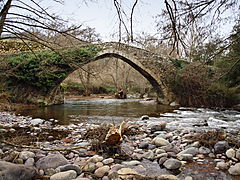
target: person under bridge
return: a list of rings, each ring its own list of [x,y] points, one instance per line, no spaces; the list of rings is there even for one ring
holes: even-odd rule
[[[127,98],[127,94],[124,92],[122,88],[121,88],[118,93],[115,94],[115,98],[120,99],[126,99]]]

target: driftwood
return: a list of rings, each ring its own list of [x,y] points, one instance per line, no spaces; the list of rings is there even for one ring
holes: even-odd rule
[[[122,135],[124,132],[127,124],[124,120],[120,125],[121,126],[112,126],[109,130],[105,138],[105,141],[107,145],[112,146],[120,144],[122,141],[123,140]]]

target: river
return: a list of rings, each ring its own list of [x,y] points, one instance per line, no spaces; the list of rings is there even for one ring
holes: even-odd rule
[[[118,123],[124,120],[138,121],[141,116],[148,115],[154,121],[164,120],[168,123],[168,128],[179,129],[187,127],[191,127],[203,129],[220,128],[225,129],[228,131],[240,132],[240,112],[235,110],[214,110],[203,108],[194,108],[172,107],[170,106],[157,104],[152,101],[144,101],[140,99],[88,99],[90,100],[65,101],[65,103],[60,105],[56,105],[28,110],[19,111],[18,113],[25,116],[30,116],[34,118],[40,118],[48,120],[57,120],[59,124],[66,124],[86,122],[99,124],[104,122],[111,123]]]
[[[161,113],[172,112],[176,108],[169,106],[157,104],[152,101],[148,101],[144,102],[140,99],[91,99],[89,100],[77,100],[75,101],[67,100],[64,104],[51,106],[28,110],[22,110],[17,113],[22,114],[20,115],[30,116],[34,118],[42,118],[47,120],[50,119],[55,119],[59,120],[59,124],[68,124],[72,122],[80,122],[88,120],[94,123],[98,122],[102,122],[104,121],[114,123],[118,123],[124,120],[130,119],[132,120],[140,117],[143,115],[147,115],[151,117],[160,117]]]

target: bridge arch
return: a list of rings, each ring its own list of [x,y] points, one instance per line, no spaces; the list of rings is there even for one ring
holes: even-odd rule
[[[16,102],[27,102],[44,105],[58,104],[63,103],[64,97],[61,91],[61,84],[72,72],[85,65],[92,62],[109,57],[114,57],[119,59],[128,64],[140,73],[148,80],[155,90],[159,99],[159,101],[165,104],[169,103],[172,99],[166,87],[163,82],[166,70],[169,66],[169,59],[162,56],[143,49],[116,42],[106,42],[108,43],[96,44],[89,44],[72,48],[64,49],[58,55],[56,52],[48,51],[39,52],[38,56],[42,58],[39,59],[27,52],[19,59],[15,59],[15,55],[9,58],[10,66],[6,68],[13,68],[14,72],[18,73],[20,76],[6,77],[6,79],[11,78],[9,82],[13,82],[15,86],[11,91]],[[0,69],[5,68],[0,65]],[[21,77],[20,80],[16,78]],[[7,72],[10,69],[6,69]]]
[[[112,48],[108,48],[99,52],[95,57],[94,59],[95,61],[98,60],[106,58],[110,58],[113,57],[119,59],[128,64],[132,67],[147,79],[150,83],[156,92],[158,97],[158,98],[163,100],[165,97],[165,95],[162,87],[162,83],[160,79],[152,72],[147,68],[142,65],[136,57],[132,57],[131,55],[127,54],[122,51],[117,50]]]

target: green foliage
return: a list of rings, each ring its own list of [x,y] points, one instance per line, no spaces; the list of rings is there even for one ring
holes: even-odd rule
[[[23,53],[15,54],[8,56],[8,65],[11,72],[8,76],[9,85],[14,86],[18,84],[22,84],[29,85],[33,87],[37,87],[46,92],[50,89],[55,87],[63,81],[67,76],[71,72],[78,66],[80,62],[88,61],[95,56],[99,49],[94,46],[86,46],[82,47],[78,47],[69,49],[59,50],[59,52],[49,51],[38,51],[34,53],[27,52]]]
[[[220,83],[212,83],[208,88],[206,91],[207,92],[206,95],[207,101],[211,101],[209,103],[214,107],[230,107],[238,103],[240,99],[239,98],[236,92],[236,88],[229,88],[225,85]]]
[[[229,51],[226,55],[221,58],[220,58],[215,62],[215,66],[218,67],[220,72],[223,76],[222,81],[229,87],[235,87],[239,85],[240,85],[240,25],[236,25],[234,28],[233,34],[231,36],[231,46],[229,47]]]
[[[190,63],[189,62],[177,59],[171,58],[169,58],[172,63],[176,68],[181,69],[186,65]]]
[[[169,88],[176,96],[182,106],[190,106],[199,107],[203,106],[206,107],[228,107],[238,103],[239,99],[236,93],[236,89],[234,88],[231,89],[226,86],[226,84],[216,81],[218,76],[219,76],[211,67],[204,65],[200,63],[192,63],[181,69],[176,69],[174,73],[172,72],[166,75],[168,77],[167,82]]]

